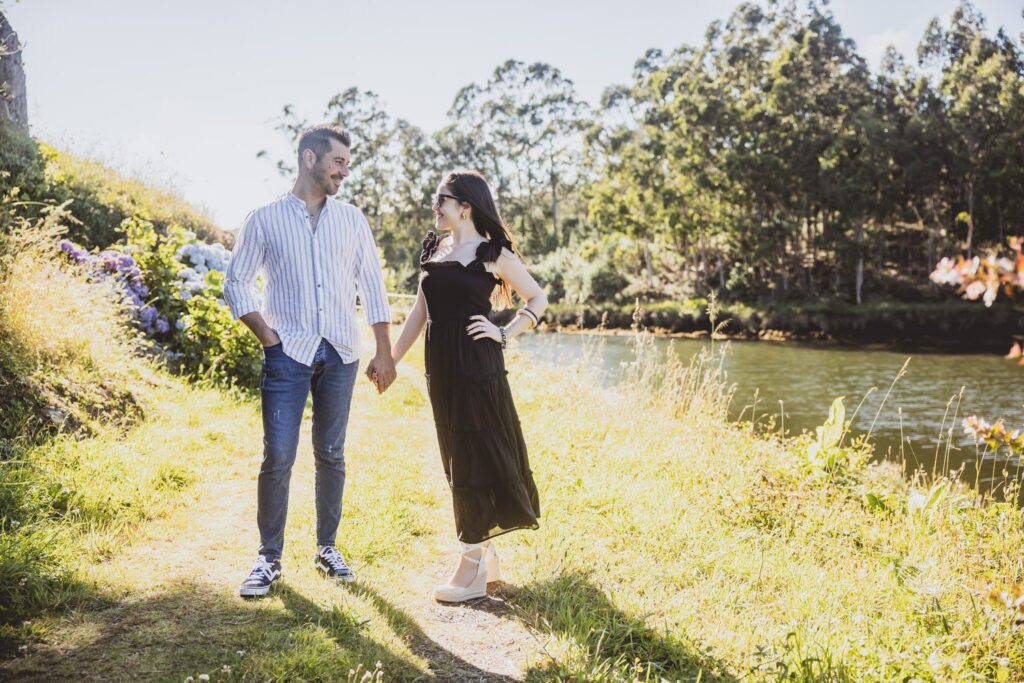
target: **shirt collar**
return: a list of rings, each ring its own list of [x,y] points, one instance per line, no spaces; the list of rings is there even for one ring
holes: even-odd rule
[[[309,216],[305,202],[305,201],[297,196],[293,192],[289,191],[285,198],[287,202],[298,210],[302,212],[303,217]],[[321,212],[322,216],[329,210],[330,198],[328,197],[325,201],[325,205]]]

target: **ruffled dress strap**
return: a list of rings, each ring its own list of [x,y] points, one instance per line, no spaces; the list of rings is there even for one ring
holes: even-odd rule
[[[512,251],[513,247],[511,242],[505,239],[483,241],[478,247],[474,263],[479,263],[496,262],[504,248]]]
[[[424,238],[422,242],[422,250],[420,258],[420,264],[421,266],[428,262],[436,251],[439,244],[442,238],[438,236],[438,234],[433,231],[429,231]]]
[[[485,263],[493,263],[497,261],[503,249],[512,250],[512,243],[504,239],[484,241],[478,246],[475,259],[468,266],[470,269],[487,272],[496,280],[500,282],[500,278],[495,274],[487,270]]]

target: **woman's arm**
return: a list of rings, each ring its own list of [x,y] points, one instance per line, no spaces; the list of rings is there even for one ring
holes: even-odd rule
[[[415,303],[406,318],[399,336],[392,346],[391,353],[396,366],[411,347],[422,331],[427,321],[427,312],[425,299],[421,287],[418,287]]]
[[[495,273],[509,285],[526,303],[526,307],[540,319],[548,305],[547,295],[544,291],[513,252],[503,248],[501,255],[495,262]],[[533,323],[525,314],[516,316],[510,324],[505,328],[507,337],[511,338],[530,328]]]

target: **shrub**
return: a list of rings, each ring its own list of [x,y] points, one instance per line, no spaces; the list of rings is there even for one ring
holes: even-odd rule
[[[39,143],[5,121],[0,121],[0,166],[4,171],[0,176],[0,196],[14,196],[31,203],[24,206],[24,215],[30,218],[39,218],[45,206],[66,204],[67,215],[64,221],[69,238],[90,248],[106,248],[126,238],[126,220],[141,217],[148,221],[160,232],[172,225],[181,226],[208,241],[230,242],[230,235],[221,230],[206,216],[172,193],[154,189],[138,180],[125,178],[100,163],[77,158],[45,143]]]
[[[257,341],[242,324],[234,320],[223,299],[223,277],[230,255],[221,243],[209,244],[197,240],[194,234],[172,224],[161,234],[150,222],[140,219],[126,220],[127,245],[86,257],[77,257],[81,264],[94,268],[96,263],[131,264],[129,287],[134,283],[137,269],[141,288],[130,290],[129,303],[142,329],[162,347],[168,360],[180,371],[198,378],[250,388],[258,386],[261,368],[261,355]],[[80,247],[65,244],[64,250],[74,255],[83,253]]]

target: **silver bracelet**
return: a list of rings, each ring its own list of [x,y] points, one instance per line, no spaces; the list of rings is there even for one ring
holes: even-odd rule
[[[500,327],[501,341],[501,346],[504,351],[507,347],[507,333],[505,327]]]

